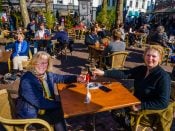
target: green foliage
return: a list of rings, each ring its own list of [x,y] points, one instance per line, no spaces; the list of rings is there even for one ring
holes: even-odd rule
[[[69,14],[68,15],[66,18],[65,28],[66,27],[68,29],[72,28],[74,24],[73,16]]]
[[[107,17],[108,21],[106,25],[106,27],[110,29],[112,25],[113,24],[114,24],[116,17],[115,19],[116,16],[115,14],[116,10],[115,12],[115,7],[113,8],[112,9],[107,11]]]
[[[47,11],[49,12],[44,13],[44,15],[46,19],[46,25],[48,29],[53,29],[55,21],[55,18],[52,12],[51,11]]]
[[[99,11],[99,14],[97,16],[96,21],[99,23],[106,25],[106,28],[110,29],[112,24],[115,22],[115,7],[112,8],[112,9],[104,11],[103,8],[100,13]]]
[[[0,0],[0,12],[2,12],[2,0]]]
[[[23,22],[22,24],[22,16],[20,12],[13,12],[13,14],[11,14],[15,17],[16,21],[16,27],[18,27],[22,26]]]
[[[100,12],[98,14],[96,20],[97,22],[102,24],[106,25],[108,21],[107,18],[107,4],[105,3],[102,7]]]

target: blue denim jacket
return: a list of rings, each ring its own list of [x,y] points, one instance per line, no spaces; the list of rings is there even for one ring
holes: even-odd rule
[[[41,109],[48,110],[53,109],[60,108],[59,105],[58,101],[54,100],[54,83],[67,83],[76,82],[77,77],[74,75],[62,75],[56,74],[49,72],[47,74],[47,81],[53,100],[47,99],[44,97],[43,93],[43,89],[41,84],[37,77],[30,72],[26,72],[21,79],[19,87],[19,97],[18,99],[16,108],[17,112],[17,117],[22,118],[36,118],[38,114],[38,110]]]

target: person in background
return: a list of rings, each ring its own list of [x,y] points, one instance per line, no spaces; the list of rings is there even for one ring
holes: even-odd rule
[[[59,47],[57,48],[63,48],[65,44],[67,44],[69,49],[70,49],[71,53],[72,51],[72,44],[74,43],[70,43],[68,35],[69,34],[65,31],[63,26],[59,26],[58,29],[58,30],[52,38],[52,40],[58,39],[56,40],[60,43],[57,45],[55,45]]]
[[[168,106],[170,98],[171,86],[170,87],[171,80],[169,75],[160,65],[164,56],[163,49],[160,45],[152,45],[145,49],[144,56],[145,65],[141,65],[131,69],[127,70],[114,70],[116,69],[103,71],[102,70],[96,69],[93,73],[100,76],[111,77],[118,79],[134,79],[134,95],[141,101],[141,105],[132,106],[131,110],[135,111],[146,110],[146,109],[155,110],[165,109]]]
[[[19,70],[22,75],[23,71],[22,61],[27,61],[28,59],[29,47],[29,43],[28,45],[27,41],[24,40],[24,35],[22,34],[18,34],[17,36],[17,40],[13,43],[12,44],[8,44],[5,48],[7,50],[12,49],[11,60],[12,58],[13,64],[13,69],[12,73],[14,77],[14,79],[16,78],[16,74],[17,74]]]
[[[125,51],[126,46],[125,42],[121,41],[122,37],[122,34],[119,29],[114,29],[112,32],[112,39],[108,46],[105,48],[104,53],[105,56],[114,52],[119,51]]]
[[[122,34],[119,29],[114,29],[112,32],[112,39],[111,41],[104,50],[103,54],[104,56],[108,56],[108,55],[113,53],[116,52],[121,51],[125,51],[126,46],[125,42],[121,41],[122,37]],[[111,60],[112,62],[111,58],[106,58],[105,62],[107,65],[111,65]]]
[[[85,37],[85,44],[88,45],[92,45],[99,44],[101,42],[101,38],[98,36],[97,32],[97,28],[93,26],[91,29],[91,32],[86,34]]]
[[[32,19],[30,23],[27,25],[28,35],[28,36],[33,38],[35,34],[35,32],[37,28],[36,23],[34,19]]]
[[[122,22],[119,26],[119,29],[121,33],[121,40],[124,41],[125,39],[124,24]]]
[[[39,26],[40,24],[39,28],[35,33],[35,38],[38,39],[38,40],[34,42],[34,51],[35,49],[34,53],[36,53],[38,49],[39,50],[40,50],[40,46],[46,46],[45,47],[47,48],[47,52],[50,53],[52,53],[52,45],[50,40],[47,40],[50,36],[51,35],[48,29],[46,29],[44,23],[40,23]],[[39,47],[38,44],[40,45]]]
[[[169,47],[167,43],[168,41],[168,37],[165,31],[165,30],[164,26],[158,26],[156,30],[156,32],[152,39],[153,42],[157,42],[158,43],[162,46],[165,47]]]
[[[56,91],[54,88],[54,84],[59,83],[68,83],[77,82],[78,77],[74,75],[64,75],[52,73],[52,71],[51,56],[47,53],[43,51],[38,51],[32,58],[30,62],[28,67],[28,71],[23,75],[20,81],[19,90],[19,97],[17,101],[16,112],[17,110],[17,117],[20,118],[24,119],[31,118],[39,118],[45,120],[51,124],[54,124],[55,130],[58,131],[67,131],[66,127],[61,104],[59,97],[55,91]],[[37,128],[35,127],[30,127],[33,128]]]
[[[35,38],[40,38],[41,39],[47,37],[45,36],[50,36],[50,33],[48,29],[46,29],[44,23],[40,23],[39,25],[39,29],[37,30],[35,34]]]

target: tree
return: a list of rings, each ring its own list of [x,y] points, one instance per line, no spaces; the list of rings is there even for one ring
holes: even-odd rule
[[[119,24],[123,23],[123,2],[125,1],[121,0],[117,0],[116,9],[116,20],[115,25],[117,28]]]
[[[23,22],[25,29],[30,21],[27,8],[26,4],[26,0],[20,0],[20,6],[22,17]]]
[[[46,11],[48,12],[44,13],[44,15],[46,19],[46,24],[47,28],[51,30],[52,29],[53,29],[55,21],[55,18],[52,12],[50,11]]]
[[[105,23],[106,25],[108,20],[107,19],[107,0],[103,0],[101,11],[99,13],[96,20],[98,21],[96,22],[100,22],[100,23],[105,25]]]

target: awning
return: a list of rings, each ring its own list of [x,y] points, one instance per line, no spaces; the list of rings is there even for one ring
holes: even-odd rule
[[[67,11],[62,10],[62,11],[59,12],[59,15],[62,16],[67,16],[69,12]]]
[[[154,13],[175,13],[175,8],[163,8],[165,9],[155,10]]]

